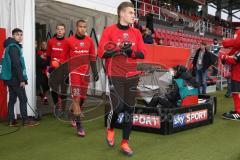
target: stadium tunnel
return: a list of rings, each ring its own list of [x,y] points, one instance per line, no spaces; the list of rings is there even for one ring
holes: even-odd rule
[[[28,86],[26,87],[26,91],[29,105],[36,109],[35,64],[35,41],[36,39],[40,41],[41,39],[48,38],[47,35],[53,36],[55,30],[56,24],[60,23],[64,23],[66,26],[66,36],[70,36],[70,33],[75,33],[75,24],[78,19],[85,19],[88,23],[88,34],[90,35],[91,31],[94,29],[96,33],[96,37],[93,38],[96,43],[100,39],[101,33],[105,26],[116,22],[117,18],[117,6],[122,2],[127,0],[114,0],[116,1],[108,0],[103,1],[95,0],[45,0],[6,0],[1,2],[0,11],[1,16],[0,19],[0,28],[6,29],[6,35],[7,37],[11,36],[11,30],[17,27],[23,29],[24,36],[23,37],[23,51],[26,63],[27,72],[28,78]],[[105,90],[105,82],[98,81],[96,85],[96,90]],[[34,116],[34,111],[28,107],[28,116]],[[17,102],[15,113],[19,114],[19,106]],[[100,74],[105,77],[104,75],[104,71]],[[102,66],[100,64],[99,68]]]
[[[64,0],[54,0],[50,1],[46,0],[36,0],[36,7],[35,11],[36,15],[36,39],[40,42],[41,40],[48,39],[53,36],[55,32],[55,28],[58,23],[64,23],[66,26],[66,37],[68,37],[76,32],[76,21],[80,19],[86,20],[88,24],[87,34],[91,36],[94,40],[96,49],[97,49],[97,43],[100,39],[101,33],[105,26],[111,24],[116,23],[117,18],[116,13],[117,13],[116,9],[118,5],[123,1],[121,0],[115,1],[114,3],[109,1],[95,1],[97,0],[89,1],[76,1],[72,0],[68,1]],[[91,92],[97,91],[101,94],[100,92],[105,91],[106,82],[104,74],[104,70],[102,70],[102,63],[98,62],[98,66],[99,72],[102,77],[96,83],[91,83],[89,88],[96,88],[96,90]],[[90,89],[88,94],[92,94],[90,91]]]

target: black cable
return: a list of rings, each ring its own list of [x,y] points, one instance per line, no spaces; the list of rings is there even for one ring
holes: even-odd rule
[[[12,131],[1,134],[0,135],[1,136],[9,135],[10,134],[15,133],[21,129],[21,124],[19,127],[18,125],[14,131]],[[27,99],[27,104],[32,111],[35,115],[35,117],[39,118],[39,113],[33,109],[31,105],[29,103]],[[3,123],[5,121],[0,121],[0,123]]]
[[[17,126],[15,130],[13,131],[8,132],[1,134],[0,133],[0,137],[3,136],[8,135],[14,133],[15,133],[21,129],[21,126]]]
[[[20,130],[21,126],[17,126],[15,130],[13,131],[8,132],[1,134],[0,133],[0,137],[3,136],[11,134],[16,132]],[[0,120],[0,123],[4,123],[5,121],[4,120]]]

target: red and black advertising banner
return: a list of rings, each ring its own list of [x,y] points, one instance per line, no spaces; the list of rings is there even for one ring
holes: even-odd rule
[[[5,119],[7,116],[7,88],[5,84],[4,85],[4,81],[0,80],[0,119]],[[3,44],[6,38],[6,30],[4,28],[0,28],[0,61],[1,59],[4,51],[4,47]]]
[[[200,4],[205,5],[206,4],[206,0],[192,0]]]

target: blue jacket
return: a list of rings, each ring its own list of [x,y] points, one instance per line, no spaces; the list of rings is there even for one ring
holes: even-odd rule
[[[175,82],[178,88],[179,93],[180,97],[180,99],[178,101],[178,105],[180,105],[183,99],[187,97],[188,96],[194,95],[198,95],[199,93],[198,94],[198,89],[193,87],[192,85],[187,83],[188,82],[183,79],[179,78],[178,79],[174,79]]]
[[[4,43],[5,50],[1,62],[0,79],[5,80],[7,85],[14,86],[20,85],[20,82],[26,82],[27,84],[27,79],[26,68],[24,60],[22,51],[22,47],[16,40],[12,38],[8,38]]]

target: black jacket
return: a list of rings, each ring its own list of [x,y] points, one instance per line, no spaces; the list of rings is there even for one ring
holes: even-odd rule
[[[203,66],[202,70],[205,71],[213,64],[213,58],[211,52],[210,52],[206,50],[205,51],[203,58]],[[193,60],[193,68],[196,69],[198,57],[199,57],[200,49],[200,47],[196,52],[196,53]]]
[[[36,76],[39,77],[44,76],[43,70],[47,68],[46,67],[50,65],[50,59],[47,59],[45,62],[41,57],[41,55],[40,57],[37,53],[36,56]]]
[[[14,46],[9,48],[9,54],[11,61],[12,78],[10,80],[6,81],[6,84],[10,86],[16,86],[20,85],[20,82],[26,82],[26,83],[28,82],[24,80],[23,76],[23,72],[20,60],[20,55],[19,51],[16,46],[15,48]],[[14,39],[10,37],[9,38],[5,40],[4,45],[5,48],[9,45],[13,43],[15,43],[20,46],[21,49],[22,47],[22,45],[20,44]]]
[[[152,32],[153,33],[154,33],[153,20],[153,14],[152,13],[148,13],[146,16],[146,28],[149,28]]]
[[[153,44],[154,42],[153,41],[153,37],[151,35],[147,34],[145,35],[143,35],[143,39],[144,43],[149,44]]]

